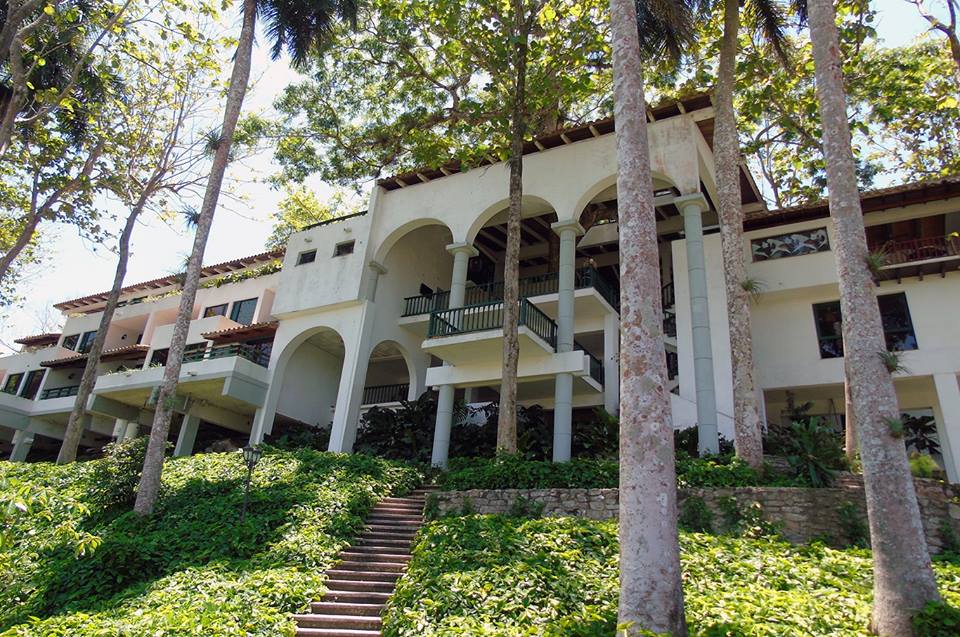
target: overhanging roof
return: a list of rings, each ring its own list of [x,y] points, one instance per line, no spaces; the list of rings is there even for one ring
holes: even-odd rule
[[[280,249],[206,266],[201,271],[201,279],[224,274],[234,271],[244,269],[260,263],[271,261],[283,257],[284,249]],[[171,286],[178,281],[179,277],[174,274],[163,277],[127,286],[121,289],[121,295],[139,291],[147,292]],[[93,304],[106,302],[110,291],[106,291],[58,303],[53,306],[60,311],[69,311]]]
[[[55,344],[59,339],[62,333],[44,333],[41,334],[24,337],[14,340],[15,343],[27,346],[34,346]]]
[[[100,362],[107,362],[115,360],[129,360],[144,357],[149,350],[149,347],[142,345],[131,345],[104,351],[101,355]],[[84,353],[49,361],[44,361],[39,364],[44,367],[55,368],[81,366],[80,363],[86,364],[88,354]]]
[[[931,202],[960,196],[960,174],[946,177],[909,183],[891,187],[861,192],[861,205],[864,214],[894,208]],[[755,230],[810,220],[829,217],[829,199],[823,199],[815,203],[765,212],[746,213],[744,225],[745,230]]]
[[[248,326],[243,325],[200,334],[204,338],[219,344],[244,341],[259,338],[273,337],[276,332],[278,325],[277,321],[253,324]]]

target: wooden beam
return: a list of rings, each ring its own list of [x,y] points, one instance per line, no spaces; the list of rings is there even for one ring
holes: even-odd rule
[[[538,139],[534,139],[533,141],[538,150],[543,151],[547,149]]]
[[[589,128],[589,129],[594,138],[598,137],[602,136],[601,135],[594,125],[590,123]]]
[[[569,137],[565,133],[561,133],[560,136],[564,143],[564,144],[568,145],[572,143],[572,142]]]

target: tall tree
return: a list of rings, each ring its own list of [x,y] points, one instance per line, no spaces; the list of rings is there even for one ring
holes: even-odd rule
[[[838,268],[845,362],[861,453],[874,565],[873,629],[881,635],[898,636],[913,634],[912,615],[928,603],[940,599],[930,562],[914,487],[900,433],[900,412],[892,377],[880,355],[887,350],[873,280],[868,264],[868,251],[854,163],[839,50],[839,41],[833,0],[808,0],[809,22],[815,65],[816,88],[823,128],[823,147]]]
[[[163,49],[158,42],[142,51],[143,57],[125,68],[123,108],[116,109],[111,118],[110,169],[113,177],[110,189],[115,198],[127,207],[128,213],[117,243],[118,258],[113,283],[104,306],[94,341],[86,355],[87,359],[57,460],[60,464],[74,462],[83,430],[87,402],[95,384],[101,356],[122,289],[129,259],[131,235],[143,212],[150,209],[162,216],[169,215],[171,204],[192,193],[203,177],[202,167],[207,155],[204,136],[200,133],[199,118],[207,115],[204,105],[208,103],[215,85],[214,75],[219,65],[213,54],[221,43],[205,36],[187,21],[178,23],[179,41],[183,43],[174,50]]]
[[[641,46],[647,51],[665,47],[676,57],[690,30],[690,7],[680,1],[657,3],[610,0],[614,82],[614,96],[618,168],[617,189],[619,228],[621,296],[621,378],[619,475],[620,581],[619,622],[627,626],[626,635],[641,635],[648,631],[679,636],[687,635],[680,567],[677,521],[677,493],[670,400],[666,387],[667,371],[662,349],[662,314],[658,243],[648,140]]]
[[[733,409],[736,454],[754,468],[761,468],[763,460],[761,414],[755,382],[751,327],[751,298],[754,284],[748,279],[744,258],[743,213],[741,203],[740,174],[741,159],[739,135],[734,107],[734,95],[736,83],[736,68],[740,36],[740,0],[722,0],[723,26],[714,99],[716,111],[713,149],[717,187],[717,208],[720,224],[733,382]],[[777,3],[772,0],[751,0],[746,6],[780,58],[784,58],[784,18]]]
[[[960,33],[958,23],[958,15],[960,15],[960,2],[956,0],[942,0],[948,15],[946,22],[931,11],[924,0],[907,0],[907,2],[915,6],[919,14],[929,25],[931,30],[941,32],[947,41],[949,53],[954,65],[953,74],[957,92],[960,93]]]
[[[357,11],[355,0],[313,0],[292,4],[282,0],[242,0],[242,23],[227,94],[223,120],[215,145],[215,150],[182,289],[180,304],[171,339],[166,367],[159,391],[149,442],[134,509],[138,515],[145,516],[153,512],[159,490],[165,452],[188,331],[200,278],[204,253],[226,170],[230,160],[233,140],[249,79],[257,15],[264,15],[274,60],[287,50],[295,66],[303,65],[310,54],[320,49],[329,38],[338,18],[355,23]]]

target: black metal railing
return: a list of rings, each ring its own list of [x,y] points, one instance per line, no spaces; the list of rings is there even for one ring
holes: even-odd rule
[[[589,357],[589,375],[602,385],[604,381],[604,366],[602,361],[588,351],[581,344],[574,340],[573,347],[574,351],[581,351]]]
[[[503,301],[493,301],[484,303],[431,312],[427,334],[428,338],[447,336],[503,328]],[[519,305],[518,325],[527,327],[555,349],[557,329],[556,323],[526,299],[522,298]]]
[[[674,306],[676,302],[675,295],[675,289],[673,281],[662,286],[661,294],[662,308],[665,310]]]
[[[399,402],[407,399],[409,390],[409,382],[402,384],[397,384],[365,387],[363,393],[362,404],[366,405],[370,405]]]
[[[593,266],[576,269],[574,283],[575,289],[594,288],[615,308],[619,309],[619,294],[615,287],[602,277]],[[414,316],[449,309],[449,291],[444,291],[428,295],[421,295],[404,298],[403,316]],[[559,275],[555,272],[521,278],[518,283],[520,298],[527,298],[557,292],[559,287]],[[464,295],[464,306],[478,305],[503,299],[504,282],[500,281],[466,288]]]
[[[41,400],[52,399],[76,396],[79,389],[79,385],[73,385],[75,386],[70,386],[46,389],[41,392],[40,398]]]
[[[183,363],[195,362],[231,357],[240,357],[250,361],[263,367],[267,367],[269,363],[269,355],[264,351],[254,346],[240,343],[233,343],[187,352],[183,358]]]
[[[668,337],[676,338],[677,334],[676,315],[672,313],[665,313],[663,319],[663,328],[664,334]]]
[[[679,375],[679,361],[677,352],[669,350],[665,350],[666,363],[668,375],[668,379],[672,380]]]

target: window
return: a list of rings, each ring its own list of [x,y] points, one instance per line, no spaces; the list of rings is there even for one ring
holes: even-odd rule
[[[878,305],[881,317],[887,349],[891,351],[916,350],[918,346],[913,328],[905,293],[898,293],[877,297]],[[842,323],[839,301],[815,304],[813,308],[821,358],[835,358],[843,356]]]
[[[23,376],[23,373],[17,373],[15,374],[10,374],[7,378],[2,390],[5,393],[12,394],[16,394]]]
[[[165,366],[167,362],[169,350],[166,348],[162,349],[158,349],[153,352],[151,357],[150,364],[152,366]]]
[[[95,331],[91,331],[85,332],[80,339],[79,344],[76,351],[80,353],[87,353],[91,348],[97,332]]]
[[[27,376],[26,381],[20,393],[21,397],[32,400],[36,397],[38,391],[46,370],[32,370]]]
[[[252,322],[257,303],[258,298],[253,298],[234,302],[231,312],[230,317],[233,321],[249,326]]]
[[[312,263],[315,261],[316,257],[316,249],[302,252],[298,255],[297,266]]]
[[[353,253],[355,241],[350,241],[336,244],[333,257],[336,257],[348,255]]]
[[[72,350],[76,350],[76,348],[80,335],[78,334],[75,334],[64,337],[62,344],[62,347]]]
[[[205,310],[203,316],[204,318],[208,317],[217,316],[225,316],[227,312],[227,303],[213,306],[208,306]]]
[[[794,256],[798,256],[826,251],[830,249],[826,227],[811,230],[801,231],[752,240],[751,245],[752,259],[756,262]]]

